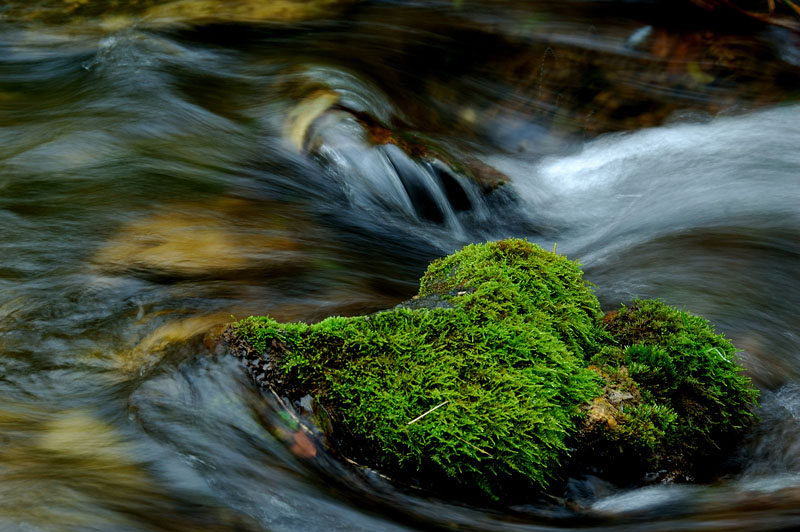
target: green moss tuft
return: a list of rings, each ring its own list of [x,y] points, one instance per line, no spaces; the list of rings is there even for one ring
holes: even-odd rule
[[[471,245],[454,254],[433,262],[422,278],[419,295],[466,292],[453,300],[476,317],[487,321],[502,320],[509,316],[516,315],[529,324],[546,329],[564,342],[569,349],[578,355],[596,350],[600,340],[596,326],[597,319],[602,315],[598,301],[583,279],[578,264],[521,239],[509,239],[482,245]]]

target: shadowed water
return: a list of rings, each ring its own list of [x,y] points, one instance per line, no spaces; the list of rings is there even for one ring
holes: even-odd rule
[[[800,525],[800,278],[800,131],[798,38],[786,31],[737,20],[717,20],[656,2],[320,2],[296,12],[288,2],[183,2],[143,2],[117,10],[107,3],[6,2],[0,13],[0,530],[62,531],[299,530],[545,530],[577,527],[601,530],[781,530]],[[233,317],[268,313],[280,320],[314,320],[386,309],[414,294],[426,263],[467,243],[521,236],[580,261],[606,310],[637,297],[655,297],[711,319],[737,346],[749,374],[762,390],[761,421],[730,458],[726,473],[710,485],[655,485],[631,490],[592,477],[571,480],[563,500],[539,499],[511,508],[484,508],[392,485],[377,474],[304,447],[272,398],[261,394],[213,339]]]

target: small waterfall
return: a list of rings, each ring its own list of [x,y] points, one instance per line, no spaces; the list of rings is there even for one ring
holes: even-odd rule
[[[418,217],[435,223],[442,224],[454,229],[461,227],[455,215],[455,206],[462,203],[466,198],[466,194],[454,178],[443,169],[436,173],[432,162],[420,163],[413,160],[395,145],[388,144],[379,148],[384,157],[388,159],[394,171],[390,179],[399,179]],[[446,192],[446,188],[441,176],[446,176],[454,191],[455,204],[451,204]]]
[[[488,217],[486,193],[478,183],[432,154],[417,154],[408,152],[423,149],[415,145],[410,149],[404,146],[405,140],[392,138],[376,140],[363,119],[364,113],[354,113],[333,105],[337,98],[326,92],[311,97],[293,109],[287,135],[296,147],[316,160],[344,194],[351,206],[375,219],[416,226],[429,226],[461,241],[467,239],[469,233],[465,227],[467,221],[485,221]],[[392,134],[380,125],[381,134]]]

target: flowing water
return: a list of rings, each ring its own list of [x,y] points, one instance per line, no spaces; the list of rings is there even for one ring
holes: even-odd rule
[[[59,2],[4,2],[0,15],[0,531],[365,530],[546,530],[575,527],[602,530],[780,530],[800,526],[800,107],[793,103],[800,78],[800,38],[787,31],[736,19],[718,19],[669,2],[343,2],[208,2]],[[389,307],[414,294],[427,262],[471,242],[522,236],[580,261],[607,310],[636,297],[659,298],[708,318],[738,346],[748,373],[762,390],[761,421],[731,458],[729,472],[710,485],[659,484],[633,489],[586,478],[572,480],[563,501],[536,500],[511,508],[474,506],[393,486],[374,473],[302,448],[238,364],[212,339],[232,317],[268,313],[282,320],[317,320],[333,314],[354,315]]]

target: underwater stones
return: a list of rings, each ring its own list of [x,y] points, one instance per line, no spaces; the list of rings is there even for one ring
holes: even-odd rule
[[[198,503],[196,491],[187,496],[165,485],[165,478],[156,465],[158,448],[136,437],[141,412],[134,406],[130,407],[131,418],[108,415],[108,409],[74,405],[75,401],[62,400],[61,404],[43,405],[41,401],[18,402],[5,397],[0,408],[0,423],[3,427],[3,443],[0,447],[0,506],[3,512],[1,530],[140,530],[150,528],[154,514],[169,523],[169,530],[179,532],[236,530],[247,531],[264,530],[233,511]],[[90,509],[115,510],[91,512]]]
[[[125,19],[124,26],[140,23],[159,26],[172,25],[223,23],[291,23],[336,15],[347,5],[353,4],[356,0],[206,0],[140,0],[129,2],[102,2],[83,0],[11,0],[3,9],[2,16],[8,20],[56,22],[100,19],[103,23]]]
[[[693,476],[692,460],[719,454],[749,424],[757,393],[736,363],[734,349],[703,320],[657,302],[640,302],[605,319],[577,264],[523,240],[511,239],[471,246],[432,263],[421,280],[418,297],[391,310],[350,318],[332,317],[315,324],[282,324],[268,317],[252,317],[236,323],[225,333],[234,354],[240,357],[259,385],[294,402],[309,393],[329,415],[334,427],[329,433],[331,445],[346,457],[377,468],[392,477],[426,487],[459,485],[468,491],[478,489],[498,497],[556,485],[571,475],[594,470],[615,479],[641,481],[655,468],[669,467],[675,478]]]
[[[300,256],[302,227],[288,226],[279,205],[258,204],[230,198],[214,202],[191,204],[175,204],[166,206],[161,211],[132,220],[122,226],[115,236],[97,252],[93,260],[100,268],[110,271],[125,271],[153,277],[188,278],[238,275],[244,272],[273,272],[288,268],[297,269],[303,266]]]
[[[177,0],[160,3],[149,8],[144,15],[145,20],[170,21],[181,23],[204,23],[225,22],[242,23],[297,22],[336,14],[342,7],[353,3],[353,0],[273,0],[267,1],[255,0]]]
[[[200,337],[204,335],[209,339],[209,348],[216,344],[211,339],[218,336],[224,328],[226,322],[230,320],[231,312],[218,313],[171,320],[159,326],[140,340],[134,348],[121,353],[117,361],[118,368],[126,373],[135,373],[142,374],[159,363],[168,349],[173,346],[187,342],[191,339]]]

